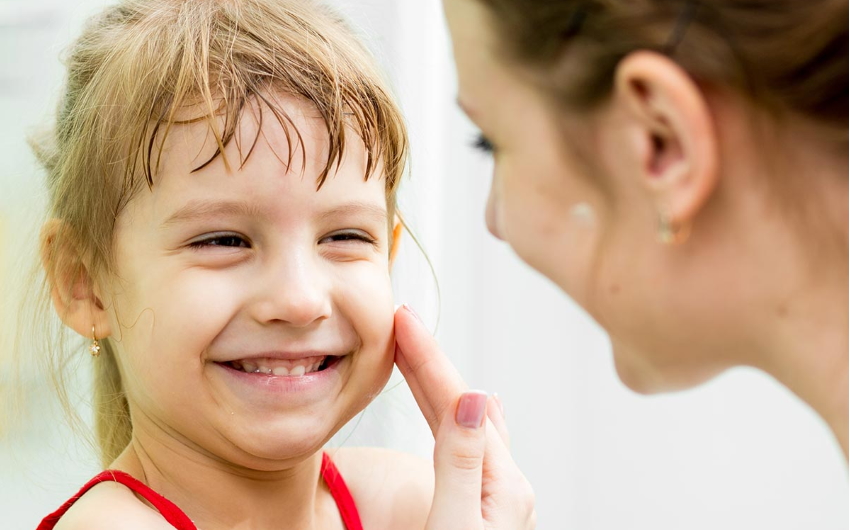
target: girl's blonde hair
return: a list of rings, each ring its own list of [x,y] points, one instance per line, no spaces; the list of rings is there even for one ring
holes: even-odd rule
[[[367,148],[366,179],[379,168],[385,180],[389,219],[396,213],[396,190],[407,159],[407,134],[400,112],[366,50],[359,44],[341,18],[323,6],[307,0],[125,0],[91,19],[67,57],[67,84],[59,106],[54,130],[31,143],[47,174],[50,216],[61,221],[61,246],[74,249],[78,264],[59,259],[57,245],[47,246],[43,258],[47,274],[41,308],[46,311],[52,278],[87,276],[101,278],[113,271],[112,238],[116,219],[136,192],[155,184],[160,152],[172,125],[205,119],[216,140],[218,151],[197,170],[220,155],[228,168],[243,164],[254,146],[237,143],[240,161],[224,158],[224,148],[233,138],[242,112],[253,112],[259,121],[265,104],[290,138],[288,157],[305,156],[300,134],[274,97],[275,92],[294,95],[315,106],[324,121],[329,139],[329,155],[316,183],[319,188],[342,159],[348,135],[357,134]],[[94,360],[94,425],[101,462],[107,467],[129,443],[132,433],[129,410],[113,348],[104,338],[100,357]],[[46,352],[47,367],[66,411],[70,412],[67,389],[68,356],[85,355],[85,351],[66,351],[50,338]],[[186,109],[202,109],[200,115],[186,121]]]

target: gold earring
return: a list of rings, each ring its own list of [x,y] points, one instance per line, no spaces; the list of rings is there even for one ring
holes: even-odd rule
[[[95,326],[92,326],[92,342],[89,347],[89,351],[92,357],[98,357],[100,354],[101,347],[95,333]]]
[[[682,224],[677,224],[672,221],[668,215],[659,213],[658,220],[658,225],[657,238],[659,242],[666,245],[679,244],[683,243],[688,240],[690,233],[690,225],[686,223]]]

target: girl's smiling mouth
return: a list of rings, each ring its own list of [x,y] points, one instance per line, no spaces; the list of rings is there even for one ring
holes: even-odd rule
[[[230,360],[212,361],[212,365],[221,369],[218,373],[229,390],[243,400],[276,408],[281,407],[302,406],[319,401],[335,394],[335,389],[339,389],[343,383],[342,372],[350,362],[350,353],[338,354],[329,354],[319,350],[296,352],[266,352]]]
[[[307,374],[323,371],[338,361],[342,356],[326,355],[317,355],[293,359],[286,359],[271,357],[265,357],[236,360],[217,364],[250,374],[258,374],[268,376],[302,377]]]

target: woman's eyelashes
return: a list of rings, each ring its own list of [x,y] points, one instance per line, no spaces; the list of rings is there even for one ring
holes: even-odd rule
[[[486,153],[491,154],[493,153],[495,149],[492,143],[481,133],[477,134],[472,143],[472,145],[474,148]]]

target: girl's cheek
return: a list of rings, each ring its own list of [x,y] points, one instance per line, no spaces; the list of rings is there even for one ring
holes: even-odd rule
[[[130,355],[143,353],[145,358],[153,360],[168,357],[170,362],[179,361],[174,356],[174,351],[201,352],[226,324],[242,294],[236,281],[220,271],[191,270],[170,277],[166,274],[152,276],[146,280],[140,278],[135,284],[135,293],[130,293],[116,309],[116,317],[121,324],[122,346]]]
[[[338,278],[337,284],[340,296],[335,297],[338,301],[338,308],[352,324],[364,342],[368,340],[384,343],[392,338],[394,306],[391,283],[387,268],[373,266],[363,268],[355,273]]]

